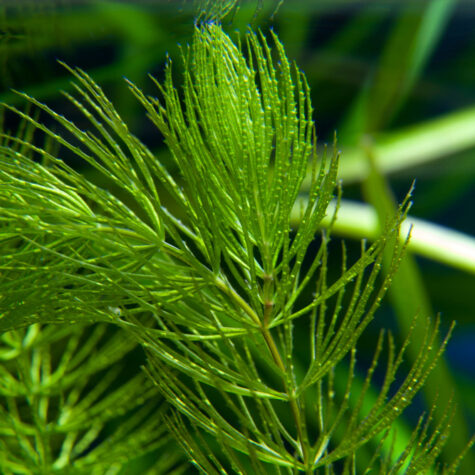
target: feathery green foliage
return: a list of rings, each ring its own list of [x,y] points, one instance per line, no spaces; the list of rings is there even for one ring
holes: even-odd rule
[[[177,88],[169,61],[163,84],[155,80],[159,97],[148,97],[130,81],[129,87],[163,137],[181,174],[175,178],[147,147],[135,137],[98,85],[82,70],[68,68],[75,79],[75,96],[64,93],[90,126],[86,131],[30,96],[21,94],[38,113],[3,105],[22,120],[18,133],[0,133],[1,280],[0,325],[12,350],[5,350],[8,362],[2,369],[4,394],[10,413],[22,396],[29,402],[31,416],[13,412],[3,431],[10,437],[0,448],[0,458],[11,471],[66,470],[67,463],[87,471],[104,453],[133,456],[167,442],[169,433],[174,434],[194,465],[204,473],[354,473],[362,449],[366,450],[368,468],[384,473],[417,473],[434,468],[449,431],[451,408],[432,431],[423,420],[400,451],[395,449],[394,423],[427,379],[446,343],[438,342],[438,325],[426,332],[415,361],[404,376],[400,374],[410,334],[398,352],[392,336],[381,335],[366,375],[356,366],[356,343],[373,317],[395,273],[405,245],[398,244],[399,226],[408,210],[407,199],[372,246],[362,246],[360,259],[348,264],[343,248],[341,276],[332,278],[327,246],[331,230],[319,231],[329,203],[337,194],[338,152],[318,156],[309,90],[304,74],[290,63],[277,36],[272,33],[270,44],[262,33],[248,32],[242,42],[235,42],[215,23],[205,22],[195,29],[192,45],[183,50],[185,77]],[[114,369],[131,346],[131,337],[147,350],[146,373],[115,389],[109,388],[118,370]],[[151,414],[148,403],[123,421],[91,451],[87,451],[108,420],[141,405],[148,392],[166,397],[172,412]],[[95,335],[105,331],[103,323],[82,337],[76,322],[112,322],[122,328],[104,346],[95,346]],[[106,188],[84,178],[70,162],[71,158],[85,161],[103,175]],[[366,404],[384,345],[388,351],[386,366],[375,402]],[[291,214],[299,200],[309,164],[311,171],[307,198],[299,211],[299,227],[291,229]],[[87,395],[90,373],[106,372],[101,383]],[[379,276],[385,250],[393,251],[387,275]],[[335,371],[347,371],[345,389],[335,384]],[[14,379],[30,365],[31,385]],[[52,345],[59,337],[67,339],[61,357]],[[94,473],[110,473],[105,460]],[[22,462],[20,451],[26,451],[29,460]],[[454,473],[457,462],[442,473]],[[64,434],[64,443],[52,437],[58,434]],[[48,403],[58,417],[48,415]],[[108,360],[107,348],[116,350]]]
[[[240,0],[225,0],[218,2],[211,0],[194,0],[197,21],[204,21],[202,22],[221,20],[234,9],[238,6]]]
[[[118,473],[130,458],[134,459],[151,450],[166,446],[171,438],[159,418],[164,409],[158,403],[157,390],[141,372],[124,376],[123,357],[137,345],[126,333],[118,329],[111,333],[111,328],[103,324],[94,326],[74,325],[61,326],[33,324],[26,329],[7,332],[2,335],[0,346],[0,468],[3,474],[58,473]],[[176,460],[169,456],[168,463],[171,467]]]

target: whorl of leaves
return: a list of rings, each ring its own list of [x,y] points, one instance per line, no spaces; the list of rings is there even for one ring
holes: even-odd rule
[[[382,473],[419,473],[420,468],[433,466],[448,432],[450,413],[431,434],[422,422],[404,446],[394,450],[391,427],[425,381],[446,343],[437,345],[437,327],[428,330],[414,364],[404,378],[398,376],[407,342],[396,352],[392,336],[387,336],[388,357],[379,393],[374,394],[372,381],[385,339],[383,334],[375,346],[375,357],[365,377],[356,370],[356,343],[379,305],[404,250],[396,239],[408,206],[406,201],[375,243],[362,247],[360,259],[348,264],[344,249],[340,277],[330,276],[327,244],[331,229],[320,233],[320,224],[335,193],[338,153],[318,155],[309,89],[304,76],[287,58],[282,45],[273,33],[270,45],[262,34],[250,32],[236,44],[216,23],[196,27],[192,45],[183,51],[185,72],[181,87],[176,88],[170,62],[163,85],[156,81],[158,97],[148,97],[132,83],[128,85],[164,138],[181,176],[172,176],[156,155],[134,136],[98,85],[83,71],[72,68],[77,96],[65,95],[90,124],[87,131],[34,99],[22,94],[32,106],[55,121],[55,126],[44,125],[37,113],[4,106],[22,119],[22,127],[16,134],[2,133],[0,148],[0,255],[0,329],[9,330],[35,323],[83,321],[116,323],[144,346],[148,355],[147,373],[175,411],[165,419],[193,462],[205,473],[266,473],[270,469],[278,473],[353,473],[357,453],[365,446],[375,453],[368,466],[377,460]],[[62,158],[66,154],[89,163],[108,185],[102,187],[85,178]],[[301,207],[299,228],[291,229],[289,216],[297,203],[310,164],[309,194]],[[387,277],[379,277],[384,249],[392,249],[393,257]],[[338,386],[335,372],[346,369],[346,387]],[[128,450],[127,442],[118,439],[114,450]],[[48,363],[43,372],[49,378]]]

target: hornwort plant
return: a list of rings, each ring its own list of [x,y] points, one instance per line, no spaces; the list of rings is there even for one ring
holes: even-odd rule
[[[356,365],[356,345],[385,294],[405,247],[396,239],[409,205],[407,198],[375,243],[362,247],[360,259],[348,263],[343,247],[340,277],[332,278],[332,261],[327,251],[332,226],[322,230],[321,222],[337,188],[338,151],[318,155],[308,86],[304,74],[289,62],[277,35],[250,31],[237,43],[224,32],[218,21],[236,2],[223,2],[221,9],[211,2],[197,23],[191,45],[183,49],[184,73],[181,86],[176,88],[170,60],[162,83],[155,80],[159,97],[148,97],[130,81],[128,86],[164,138],[181,176],[175,177],[146,146],[133,135],[100,88],[83,70],[67,67],[74,78],[76,95],[65,95],[91,125],[86,131],[33,98],[22,94],[31,107],[25,110],[3,105],[22,120],[16,133],[1,132],[0,158],[1,254],[0,307],[0,465],[2,473],[191,473],[272,473],[341,474],[455,473],[460,457],[449,466],[438,465],[438,455],[448,436],[452,408],[431,429],[432,413],[420,420],[412,434],[400,438],[398,418],[420,389],[447,343],[438,341],[438,323],[429,323],[414,364],[401,368],[410,334],[398,351],[390,333],[382,333],[374,346],[374,356],[363,378]],[[86,162],[101,174],[107,186],[97,186],[62,159],[66,152]],[[388,273],[380,277],[383,253],[392,255]],[[45,126],[39,115],[48,114],[57,126]],[[310,172],[310,184],[302,201],[302,183]],[[379,369],[383,347],[387,347],[384,372]],[[298,214],[299,227],[291,228],[291,213]]]

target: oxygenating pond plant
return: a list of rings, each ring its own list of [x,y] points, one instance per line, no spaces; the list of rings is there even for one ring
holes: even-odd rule
[[[204,473],[404,473],[455,473],[459,460],[441,468],[436,461],[449,433],[451,407],[433,429],[430,414],[403,440],[397,430],[398,418],[424,383],[446,344],[438,340],[438,324],[430,324],[412,367],[401,369],[410,334],[398,351],[391,334],[381,334],[364,377],[356,362],[356,346],[389,286],[405,247],[397,238],[409,205],[407,198],[375,243],[362,246],[360,259],[349,263],[343,248],[340,277],[333,279],[328,271],[333,264],[327,248],[332,226],[322,230],[321,222],[331,201],[338,198],[336,149],[318,155],[309,89],[304,74],[288,60],[278,36],[249,31],[240,42],[225,34],[218,21],[236,2],[224,2],[223,10],[211,10],[213,19],[201,14],[191,45],[183,49],[184,75],[178,87],[169,62],[163,83],[155,80],[158,97],[147,96],[130,81],[129,87],[163,137],[181,174],[173,177],[164,164],[134,135],[98,85],[82,70],[68,67],[75,80],[76,95],[65,94],[91,126],[86,130],[28,95],[22,94],[30,106],[26,111],[3,105],[22,120],[16,133],[2,132],[0,149],[1,265],[0,329],[4,332],[0,349],[0,465],[2,473],[132,473],[133,461],[149,452],[149,473],[187,473],[192,465]],[[102,177],[102,187],[82,176],[69,157],[88,162]],[[145,351],[144,373],[137,366],[124,375],[128,354],[136,344]],[[392,254],[389,273],[380,275],[384,252]],[[384,346],[387,350],[384,372],[379,370]],[[291,223],[297,211],[299,225],[293,230]],[[305,200],[300,199],[306,177]],[[54,126],[41,119],[46,114]]]

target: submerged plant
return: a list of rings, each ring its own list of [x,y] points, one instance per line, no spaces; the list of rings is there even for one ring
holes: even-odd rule
[[[164,408],[153,384],[140,372],[129,374],[122,363],[123,357],[136,346],[132,338],[120,330],[111,333],[111,328],[103,324],[94,326],[74,325],[55,326],[34,324],[25,329],[4,333],[0,341],[1,374],[0,379],[0,469],[3,474],[64,472],[71,473],[117,473],[131,461],[157,448],[163,450],[170,442],[170,435],[158,419]],[[166,457],[157,457],[156,467],[165,472],[180,460],[170,454]]]
[[[76,97],[65,94],[91,125],[86,131],[37,100],[22,94],[33,107],[55,120],[55,127],[45,125],[38,114],[4,105],[23,120],[17,134],[2,133],[0,152],[1,272],[0,328],[20,342],[32,331],[45,336],[46,344],[36,358],[52,359],[53,323],[71,328],[73,347],[80,341],[71,324],[108,322],[120,326],[125,339],[113,337],[122,358],[131,337],[147,351],[146,372],[170,407],[153,415],[158,431],[166,426],[187,453],[190,461],[204,473],[357,473],[373,470],[383,473],[420,473],[433,469],[448,433],[451,410],[433,430],[422,420],[403,445],[394,430],[396,421],[423,384],[446,344],[437,342],[438,327],[429,324],[417,358],[404,376],[399,374],[408,339],[397,352],[392,336],[381,334],[365,377],[356,366],[356,344],[380,303],[404,250],[396,238],[408,207],[406,200],[376,243],[362,248],[359,260],[348,264],[344,248],[340,276],[335,278],[327,249],[331,228],[321,231],[321,223],[335,194],[338,152],[318,156],[308,85],[302,72],[289,62],[275,33],[270,44],[263,35],[250,32],[237,44],[216,23],[204,23],[195,29],[192,45],[183,51],[184,68],[183,87],[175,87],[170,61],[163,84],[155,81],[160,97],[149,97],[130,82],[129,86],[165,140],[181,176],[175,177],[130,130],[97,84],[81,69],[69,69],[75,78]],[[128,447],[143,441],[134,416],[117,425],[116,435],[126,423],[135,427],[127,437],[104,435],[117,452],[133,457]],[[97,442],[90,436],[68,460],[70,467],[55,461],[48,470],[92,470],[85,463]],[[15,394],[11,368],[3,365],[3,398],[36,396],[35,385],[23,385]],[[1,461],[26,437],[18,428],[23,418],[13,415],[4,430],[21,438],[0,444]],[[107,184],[103,187],[85,178],[63,158],[72,156],[93,166]],[[79,378],[68,379],[77,397],[89,377],[87,357],[74,368]],[[291,228],[291,213],[295,212],[310,163],[310,184],[296,230]],[[389,350],[380,387],[372,382],[385,343]],[[386,277],[379,277],[384,250],[392,250],[392,263]],[[41,454],[45,433],[37,430],[29,452]],[[150,430],[149,421],[143,423],[152,448],[164,434]],[[141,392],[144,381],[138,376],[130,381],[131,392]],[[55,410],[59,415],[65,406],[60,386]],[[17,456],[9,470],[15,474],[22,462]],[[45,427],[47,420],[32,416],[37,427]],[[22,473],[35,473],[30,461]],[[101,464],[96,473],[110,473]],[[51,381],[48,362],[44,378]],[[105,411],[100,420],[116,415]],[[455,472],[456,462],[443,473]],[[61,429],[76,434],[79,428]],[[101,358],[101,347],[92,358]]]

